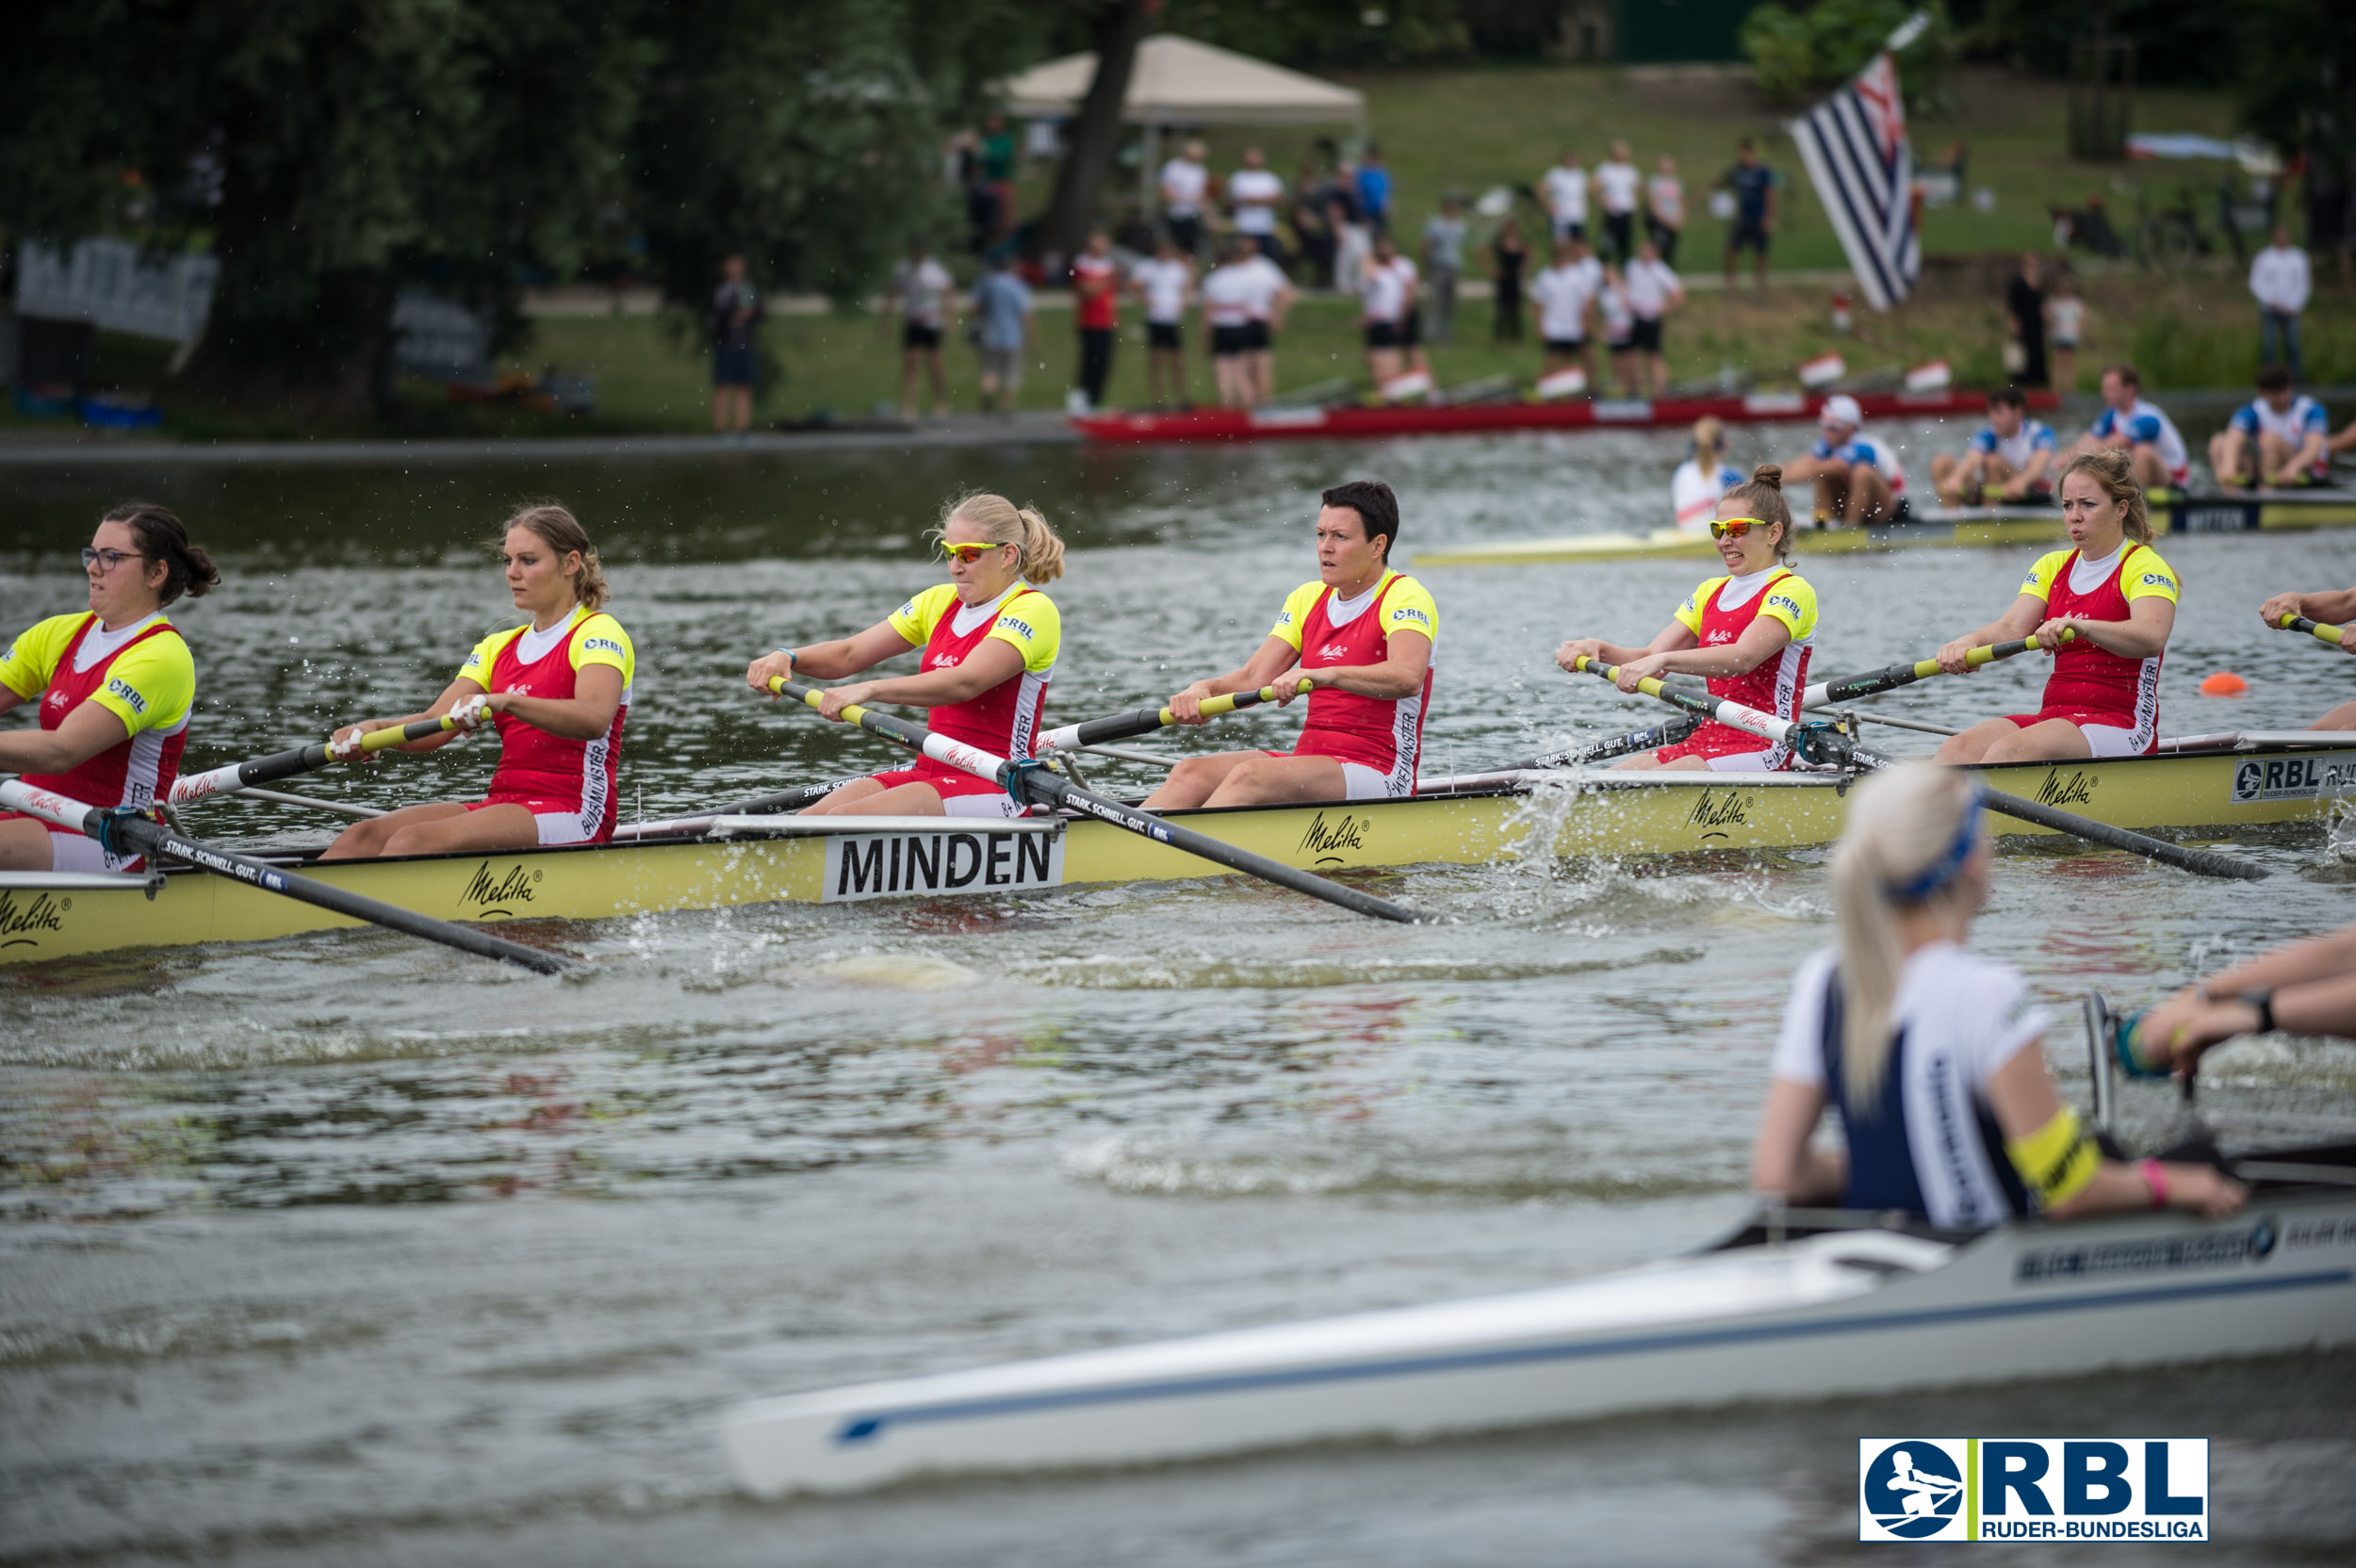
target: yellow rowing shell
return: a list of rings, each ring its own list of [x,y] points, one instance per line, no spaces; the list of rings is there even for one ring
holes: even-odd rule
[[[997,897],[1078,885],[1229,875],[1222,868],[1092,820],[986,823],[898,818],[845,833],[846,819],[712,819],[728,837],[683,836],[608,845],[342,863],[304,870],[325,882],[440,919],[493,923],[586,919],[778,902],[832,903],[892,896]],[[1841,827],[1846,791],[1835,780],[1790,776],[1607,775],[1589,772],[1537,790],[1497,788],[1398,801],[1179,813],[1192,827],[1287,864],[1321,871],[1489,863],[1538,853],[1583,857],[1798,847],[1830,841]],[[1982,770],[1992,787],[2135,829],[2217,827],[2320,819],[2356,793],[2356,747],[2317,750],[2271,745],[2252,750]],[[0,873],[0,962],[23,963],[111,951],[276,939],[355,923],[217,875],[177,869],[159,877]],[[2004,820],[2004,832],[2044,831]]]
[[[1814,555],[1933,547],[1993,547],[2067,542],[2062,519],[2056,508],[1995,507],[1930,510],[1913,521],[1863,528],[1800,528],[1794,547],[1798,554]],[[2173,497],[2153,501],[2151,514],[2155,533],[2233,533],[2292,531],[2356,525],[2356,491],[2279,492],[2234,498]],[[1634,559],[1718,560],[1716,548],[1707,537],[1666,528],[1646,533],[1612,532],[1499,542],[1414,552],[1415,567],[1595,563]]]

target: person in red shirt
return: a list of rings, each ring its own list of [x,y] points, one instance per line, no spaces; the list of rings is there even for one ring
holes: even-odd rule
[[[1090,233],[1084,252],[1073,259],[1071,270],[1080,339],[1080,384],[1091,411],[1101,408],[1109,377],[1118,321],[1117,303],[1121,282],[1118,264],[1112,256],[1109,235],[1101,230]]]

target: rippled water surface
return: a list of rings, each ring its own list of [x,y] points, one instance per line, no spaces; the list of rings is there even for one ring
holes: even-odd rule
[[[1095,889],[1022,899],[689,912],[563,930],[595,972],[547,983],[372,932],[0,972],[0,1561],[1529,1562],[1607,1541],[1616,1561],[1761,1561],[1846,1557],[1855,1436],[1886,1430],[2208,1433],[2216,1438],[2220,1556],[2250,1561],[2342,1560],[2356,1544],[2356,1357],[2287,1358],[2022,1388],[1628,1421],[1432,1447],[1349,1448],[1113,1476],[921,1486],[861,1500],[759,1506],[733,1497],[718,1467],[713,1414],[738,1396],[1566,1278],[1693,1246],[1738,1216],[1767,1047],[1792,961],[1829,935],[1821,853],[1410,871],[1367,884],[1448,920],[1392,928],[1236,881]],[[856,629],[933,578],[918,538],[944,496],[978,484],[1042,504],[1072,540],[1057,719],[1135,706],[1242,658],[1310,561],[1314,492],[1345,476],[1386,477],[1406,507],[1403,547],[1654,524],[1676,439],[1621,434],[1151,451],[1048,449],[560,466],[10,474],[0,498],[0,631],[79,603],[71,554],[98,505],[138,492],[182,508],[229,580],[183,616],[204,683],[192,767],[316,738],[332,721],[421,705],[506,607],[476,547],[515,498],[558,495],[599,535],[641,665],[622,776],[625,813],[652,815],[892,760],[873,742],[750,699],[737,677],[749,652]],[[2275,877],[2252,889],[2051,845],[2007,847],[1980,945],[2020,966],[2064,1018],[2089,986],[2133,1002],[2277,939],[2356,919],[2356,869],[2321,828],[2239,835]],[[1426,572],[1443,618],[1427,767],[1457,771],[1652,715],[1548,660],[1565,634],[1645,638],[1702,573],[1688,562]],[[2325,533],[2168,543],[2188,589],[2163,693],[2168,730],[2296,727],[2348,695],[2356,664],[2256,625],[2266,592],[2356,581],[2356,540]],[[2032,550],[1839,557],[1803,564],[1824,600],[1823,674],[1905,658],[2003,608]],[[2356,1049],[2272,1038],[2216,1056],[2202,1107],[2232,1141],[2344,1135],[2356,1120]],[[481,744],[313,782],[319,792],[384,804],[477,790],[490,763]],[[2024,664],[1880,699],[1884,710],[1941,724],[2021,708],[2038,675]],[[325,818],[217,801],[200,825],[240,841],[316,840]],[[2165,1094],[2130,1093],[2130,1124],[2155,1139],[2178,1113]],[[1244,718],[1170,748],[1281,735],[1290,720]],[[2199,678],[2230,666],[2251,683],[2238,703],[2199,698]],[[2048,1040],[2066,1086],[2086,1090],[2072,1028]],[[1741,433],[1739,461],[1796,437]]]

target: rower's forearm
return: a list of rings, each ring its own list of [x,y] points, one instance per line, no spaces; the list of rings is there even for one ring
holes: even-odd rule
[[[1753,658],[1745,654],[1738,644],[1670,651],[1661,656],[1661,672],[1713,677],[1729,677],[1746,674],[1762,662],[1765,656]]]
[[[2346,928],[2285,947],[2223,972],[2204,982],[2211,999],[2232,1000],[2253,988],[2276,988],[2356,975],[2356,924]]]
[[[2296,596],[2299,615],[2320,623],[2339,624],[2356,619],[2356,587],[2346,590],[2305,593]]]
[[[2120,657],[2131,659],[2145,659],[2159,654],[2166,646],[2168,633],[2165,629],[2145,627],[2131,621],[2080,623],[2074,627],[2077,635]]]
[[[855,664],[851,639],[841,639],[796,648],[784,649],[794,655],[794,679],[809,678],[826,680],[843,679],[860,673],[868,666]]]
[[[516,695],[508,698],[504,712],[549,735],[568,740],[592,741],[606,735],[611,729],[618,704],[595,703],[580,698],[549,698]]]
[[[1334,689],[1383,700],[1399,700],[1418,692],[1423,682],[1423,671],[1401,666],[1393,661],[1374,665],[1333,668],[1328,684]]]
[[[69,771],[86,759],[78,755],[59,731],[24,730],[0,735],[0,772],[57,774]]]

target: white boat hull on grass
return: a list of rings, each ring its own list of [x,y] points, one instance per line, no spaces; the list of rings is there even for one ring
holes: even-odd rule
[[[2155,1214],[2060,1226],[2023,1223],[1959,1243],[1865,1227],[1728,1249],[1565,1286],[1245,1331],[749,1402],[725,1418],[723,1443],[738,1481],[759,1494],[850,1492],[921,1474],[1076,1468],[1195,1459],[1323,1441],[1428,1438],[1672,1407],[1857,1395],[2276,1351],[2356,1341],[2356,1188],[2263,1188],[2247,1213],[2218,1223]]]

